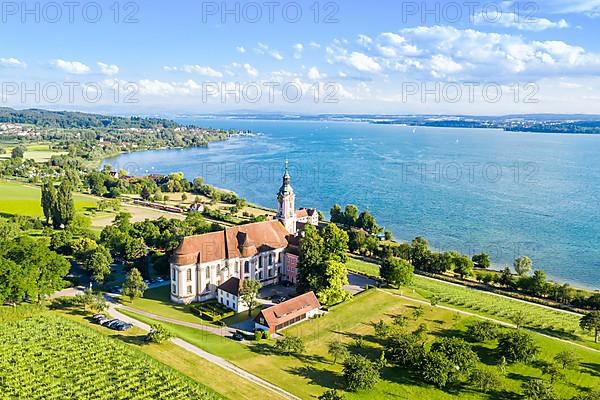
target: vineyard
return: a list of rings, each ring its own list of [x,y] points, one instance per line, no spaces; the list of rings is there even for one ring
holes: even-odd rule
[[[38,316],[18,321],[0,324],[0,399],[24,398],[29,399],[191,399],[216,399],[221,398],[190,379],[117,341],[87,329],[74,322],[53,316]]]
[[[505,297],[497,296],[465,287],[457,286],[420,277],[416,277],[414,286],[418,293],[424,297],[442,304],[448,304],[460,308],[508,322],[513,322],[519,315],[523,316],[522,326],[558,336],[568,336],[572,339],[589,342],[591,338],[587,337],[579,327],[580,317],[574,314],[570,314],[559,311],[519,302]]]

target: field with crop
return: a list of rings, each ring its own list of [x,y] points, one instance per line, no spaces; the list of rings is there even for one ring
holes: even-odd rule
[[[0,213],[10,215],[19,215],[39,217],[43,216],[42,209],[40,203],[41,193],[41,189],[37,186],[26,184],[20,182],[6,181],[0,181]],[[96,202],[93,197],[79,194],[73,194],[76,210],[84,211],[96,207]]]
[[[0,399],[64,399],[68,398],[121,399],[220,399],[218,395],[183,375],[118,341],[111,339],[66,319],[47,315],[40,315],[34,317],[0,324]]]

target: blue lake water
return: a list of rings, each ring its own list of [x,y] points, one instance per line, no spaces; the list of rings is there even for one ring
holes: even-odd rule
[[[131,171],[137,175],[182,171],[189,180],[202,175],[208,183],[233,190],[250,201],[268,207],[276,208],[276,194],[281,182],[284,159],[288,158],[298,206],[317,207],[326,213],[334,203],[345,204],[351,203],[374,214],[379,224],[392,231],[397,239],[410,240],[419,235],[425,236],[434,248],[460,251],[470,254],[482,251],[489,253],[496,267],[512,264],[513,259],[521,255],[529,255],[537,268],[544,269],[551,278],[594,289],[600,288],[600,136],[514,133],[495,130],[404,127],[358,123],[210,119],[182,121],[215,128],[250,129],[261,136],[236,138],[226,142],[212,144],[207,148],[157,150],[123,155],[105,162]]]

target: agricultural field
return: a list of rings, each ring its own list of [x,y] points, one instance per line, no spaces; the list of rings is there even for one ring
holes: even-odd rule
[[[23,154],[25,159],[31,159],[37,162],[45,162],[50,160],[52,156],[57,155],[67,154],[66,152],[55,150],[51,148],[49,144],[39,143],[41,144],[31,144],[26,146],[27,151]],[[6,154],[0,154],[0,160],[5,159],[11,158],[11,152],[14,146],[6,146]]]
[[[41,196],[41,191],[40,187],[23,183],[11,181],[0,181],[0,213],[7,215],[20,215],[38,217],[42,217],[43,214],[40,202]],[[81,211],[88,211],[96,207],[96,199],[92,196],[85,195],[74,193],[73,196],[76,210]]]
[[[571,313],[567,313],[557,310],[500,296],[453,284],[431,279],[416,275],[413,287],[418,297],[433,300],[440,304],[449,305],[462,310],[471,312],[507,322],[512,323],[517,314],[524,314],[525,316],[522,326],[528,329],[560,338],[578,342],[590,347],[600,347],[596,345],[590,335],[579,328],[579,321],[581,316]],[[373,276],[379,276],[379,269],[377,265],[354,259],[350,259],[347,265],[348,269]],[[406,289],[403,294],[407,294]]]
[[[66,319],[49,315],[41,315],[34,317],[0,324],[0,399],[16,398],[39,399],[89,398],[102,399],[146,399],[150,398],[173,399],[220,399],[219,395],[185,376],[116,340],[111,339]]]
[[[343,390],[342,366],[334,363],[327,351],[328,342],[339,341],[345,343],[352,352],[363,354],[374,360],[378,359],[382,351],[381,340],[375,333],[374,323],[381,321],[390,322],[394,316],[405,315],[409,321],[408,331],[412,331],[424,323],[427,328],[427,344],[443,336],[463,336],[467,326],[478,319],[437,307],[425,306],[423,317],[415,318],[411,315],[419,303],[381,290],[369,290],[347,302],[332,308],[326,316],[301,323],[286,330],[282,334],[301,337],[305,342],[306,350],[298,356],[281,356],[273,348],[273,341],[264,341],[248,346],[191,328],[165,323],[178,336],[191,343],[212,353],[227,359],[238,366],[303,398],[315,398],[331,387]],[[482,393],[467,383],[463,383],[449,391],[443,391],[421,382],[416,372],[387,365],[382,371],[382,379],[372,390],[345,394],[348,400],[397,398],[442,400],[451,399],[503,399],[520,397],[522,381],[543,376],[539,366],[516,363],[508,366],[502,378],[502,384],[491,394]],[[533,333],[535,342],[542,349],[538,361],[550,361],[558,352],[569,349],[575,351],[581,361],[576,370],[566,371],[564,380],[554,385],[559,398],[571,399],[578,391],[600,386],[600,353],[572,346]],[[493,340],[488,342],[472,344],[472,348],[480,358],[480,364],[497,369],[498,357],[496,351],[497,342]],[[148,318],[127,311],[130,316],[145,322],[153,322]]]

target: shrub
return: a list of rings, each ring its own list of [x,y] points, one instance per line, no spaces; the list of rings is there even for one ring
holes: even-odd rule
[[[320,396],[317,398],[320,400],[343,400],[346,398],[340,393],[334,389],[330,389],[325,392]]]
[[[488,393],[493,389],[498,389],[501,384],[501,380],[499,374],[494,370],[490,368],[475,369],[471,375],[471,380],[472,384],[484,393]]]
[[[266,340],[270,339],[270,332],[265,330],[264,332],[263,330],[263,333],[262,338]]]
[[[234,311],[229,309],[215,300],[208,301],[193,305],[190,308],[191,312],[195,315],[200,317],[205,320],[211,322],[216,322],[235,315]]]
[[[496,324],[489,321],[477,321],[468,326],[467,333],[471,340],[478,342],[482,342],[495,339],[498,337],[499,332],[499,328]]]
[[[162,343],[170,339],[173,335],[171,331],[163,325],[158,323],[151,325],[151,330],[147,336],[147,341],[155,343]]]
[[[304,343],[301,338],[292,336],[286,336],[276,342],[275,347],[278,351],[285,355],[299,354],[303,352],[305,348]]]
[[[254,333],[254,340],[256,341],[260,341],[262,339],[263,335],[262,331],[260,330],[256,330]]]

